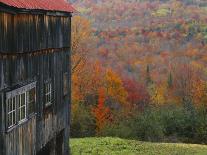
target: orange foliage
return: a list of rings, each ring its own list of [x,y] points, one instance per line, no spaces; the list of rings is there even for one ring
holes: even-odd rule
[[[109,97],[113,100],[118,102],[119,103],[123,104],[127,102],[126,100],[127,96],[127,93],[119,76],[114,72],[112,71],[114,70],[109,69],[106,71],[105,82],[105,87],[108,98]]]
[[[99,95],[98,104],[95,108],[92,109],[92,112],[96,120],[96,130],[97,134],[99,134],[105,125],[109,120],[110,118],[110,109],[104,105],[105,100],[105,96],[104,89],[100,89],[99,91]]]

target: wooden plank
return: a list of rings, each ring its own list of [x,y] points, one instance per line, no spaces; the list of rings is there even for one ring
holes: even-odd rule
[[[69,39],[69,35],[64,35],[69,33],[70,29],[69,24],[71,19],[66,17],[61,17],[42,15],[20,14],[14,15],[6,13],[0,13],[0,34],[4,35],[0,39],[0,53],[22,53],[34,51],[40,51],[44,49],[53,49],[66,48],[70,47]]]
[[[0,12],[0,33],[3,37],[0,38],[0,99],[0,113],[1,111],[0,126],[1,131],[0,134],[0,154],[10,155],[35,154],[41,149],[49,143],[49,141],[54,141],[53,145],[56,145],[55,138],[61,131],[64,135],[63,138],[65,150],[63,152],[68,152],[69,124],[70,93],[64,96],[63,74],[68,74],[68,80],[67,82],[69,90],[71,87],[70,81],[71,77],[70,68],[71,64],[70,60],[71,20],[67,17],[49,16],[42,14],[37,15],[27,14],[18,14],[16,15]],[[33,81],[37,81],[36,86],[36,96],[37,100],[36,105],[36,109],[37,115],[24,124],[17,127],[8,132],[5,125],[6,124],[5,99],[5,93],[22,87],[33,82]],[[49,110],[45,108],[44,103],[45,92],[44,89],[45,83],[49,78],[52,82],[53,103]]]
[[[36,131],[36,119],[34,116],[28,123],[22,124],[20,127],[16,128],[10,132],[9,132],[6,134],[4,134],[4,137],[6,145],[6,155],[14,155],[31,154],[35,154],[36,151],[34,145],[35,147],[36,141],[35,137]]]

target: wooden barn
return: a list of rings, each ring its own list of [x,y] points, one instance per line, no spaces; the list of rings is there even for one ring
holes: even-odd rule
[[[72,12],[74,11],[73,7],[64,0],[0,0],[0,155],[45,155],[49,154],[64,155],[69,153],[69,125],[70,103],[70,84],[71,72],[70,74],[71,22]]]

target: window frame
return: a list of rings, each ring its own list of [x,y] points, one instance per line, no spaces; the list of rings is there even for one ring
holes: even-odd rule
[[[8,99],[7,98],[6,104],[7,102],[7,113],[6,111],[7,119],[7,123],[6,123],[9,129],[10,128],[11,128],[16,125],[17,116],[17,112],[16,108],[17,106],[16,97],[12,97]],[[13,101],[15,98],[15,103],[13,103]],[[15,104],[15,108],[14,106],[13,104]],[[11,115],[11,119],[10,117]]]
[[[47,108],[53,105],[53,100],[52,96],[53,90],[52,92],[53,89],[52,82],[53,81],[49,80],[45,82],[44,87],[44,104],[45,108]]]
[[[36,100],[36,82],[33,82],[13,90],[5,92],[5,125],[8,132],[17,126],[20,125],[25,122],[30,118],[31,114],[35,114],[36,110],[35,106]],[[29,92],[33,89],[35,89],[34,102],[34,112],[30,114],[28,113],[29,103],[29,95],[28,97]],[[13,103],[8,104],[10,103],[8,102],[13,102],[14,99],[14,105],[13,107]],[[22,113],[24,113],[23,117],[21,117],[22,115]],[[25,98],[22,100],[22,98],[22,97]],[[21,103],[24,101],[24,104]],[[15,109],[10,109],[13,108]],[[23,96],[24,94],[24,97]]]

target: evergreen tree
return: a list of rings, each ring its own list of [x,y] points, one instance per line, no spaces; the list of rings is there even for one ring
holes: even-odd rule
[[[173,77],[171,71],[170,74],[168,76],[168,81],[167,81],[169,89],[170,88],[172,88],[173,84]]]
[[[146,70],[146,84],[148,87],[151,83],[152,85],[152,81],[150,73],[150,67],[148,63]]]

